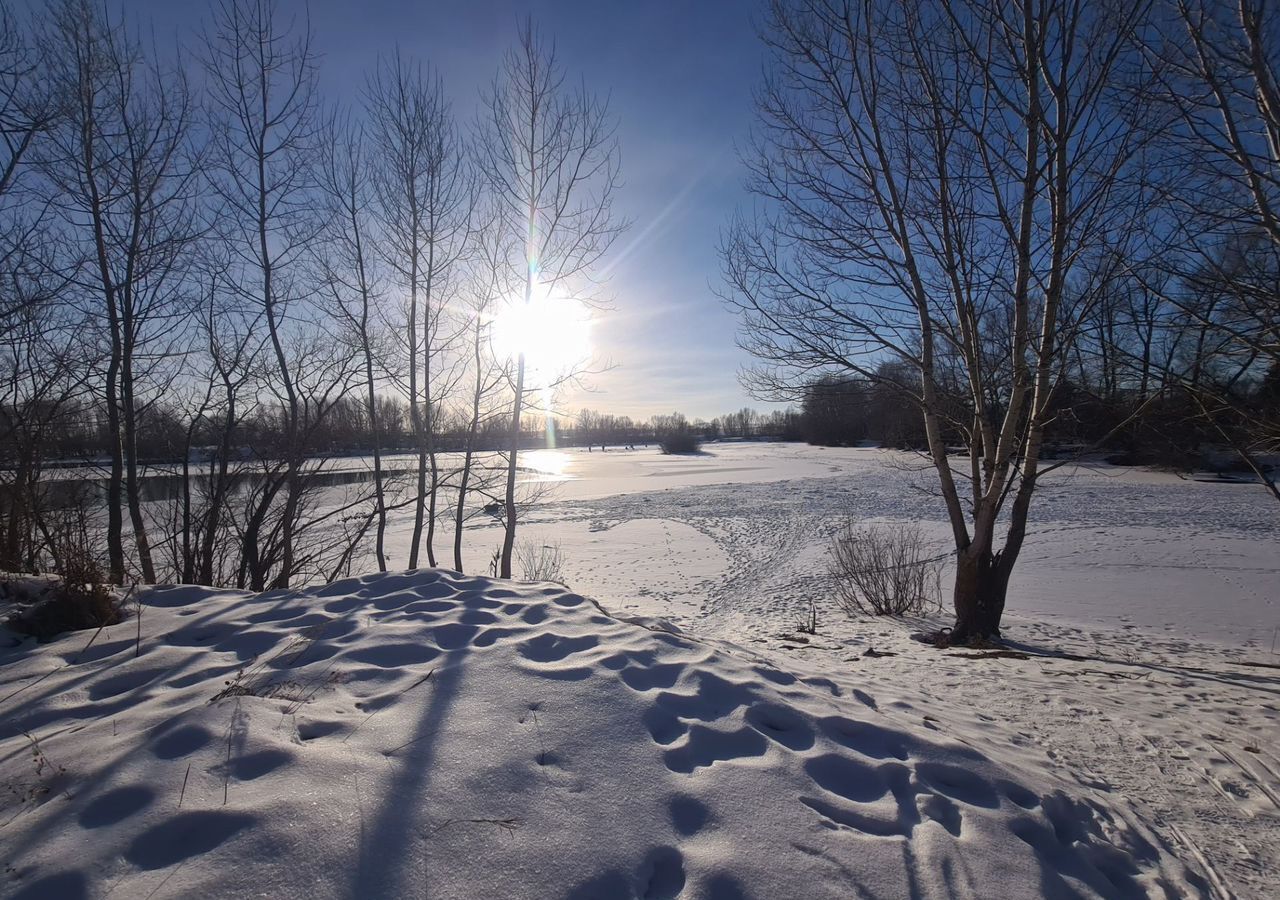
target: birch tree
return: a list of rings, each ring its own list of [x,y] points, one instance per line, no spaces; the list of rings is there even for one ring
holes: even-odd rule
[[[378,303],[379,282],[374,247],[372,188],[366,130],[347,119],[336,125],[320,166],[329,227],[326,241],[319,245],[319,265],[323,273],[323,282],[338,315],[344,320],[361,361],[367,421],[372,447],[375,508],[375,555],[379,571],[387,571],[385,536],[387,524],[387,503],[382,457],[382,439],[377,391],[384,378]]]

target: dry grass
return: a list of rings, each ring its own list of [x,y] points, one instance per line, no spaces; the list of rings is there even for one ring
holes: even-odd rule
[[[526,542],[519,545],[517,549],[517,560],[521,568],[523,580],[533,582],[549,582],[563,584],[563,573],[564,555],[559,544],[546,544]]]

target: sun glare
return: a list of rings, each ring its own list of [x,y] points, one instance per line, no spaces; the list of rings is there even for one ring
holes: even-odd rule
[[[567,480],[570,476],[568,471],[572,463],[572,456],[562,451],[551,449],[539,449],[522,454],[521,459],[521,465],[533,470],[543,478],[553,480]]]
[[[590,357],[589,310],[580,301],[539,290],[528,303],[516,301],[498,315],[494,323],[493,336],[494,348],[501,356],[513,358],[523,352],[526,362],[526,378],[532,387],[547,387],[586,361]]]

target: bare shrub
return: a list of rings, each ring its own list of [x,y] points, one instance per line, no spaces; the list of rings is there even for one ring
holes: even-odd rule
[[[15,614],[8,623],[14,630],[35,636],[43,642],[67,631],[93,629],[120,622],[122,618],[101,560],[94,554],[95,539],[82,505],[65,511],[43,530],[58,579],[38,600]]]
[[[14,630],[37,637],[40,641],[46,641],[66,631],[93,629],[120,622],[121,614],[100,570],[73,569],[61,582],[50,588],[38,602],[17,613],[8,623]]]
[[[816,605],[811,598],[808,604],[808,610],[806,615],[797,623],[796,630],[801,634],[817,636],[818,632],[818,619]]]
[[[901,615],[914,614],[941,609],[941,578],[945,560],[932,551],[919,526],[913,523],[881,524],[862,526],[848,519],[831,540],[830,574],[835,587],[837,603],[849,614]]]
[[[522,572],[523,580],[533,582],[545,582],[563,583],[563,570],[564,556],[559,544],[547,544],[523,542],[518,546],[517,555]]]

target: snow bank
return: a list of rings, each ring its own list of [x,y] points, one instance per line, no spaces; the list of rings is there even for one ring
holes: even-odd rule
[[[0,651],[0,790],[4,864],[0,893],[23,898],[245,896],[317,899],[331,897],[737,898],[1185,896],[1205,887],[1114,799],[1065,789],[1047,775],[1032,776],[925,725],[909,727],[881,713],[873,695],[773,668],[734,645],[701,642],[665,626],[621,622],[564,588],[423,571],[365,577],[311,590],[257,595],[183,587],[158,588],[147,595],[138,644],[136,620],[105,629],[92,641],[82,632],[40,647],[28,642]]]

